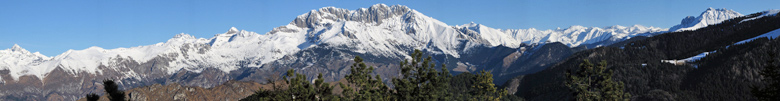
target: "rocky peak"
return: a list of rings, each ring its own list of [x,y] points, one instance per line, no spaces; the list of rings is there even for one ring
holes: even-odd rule
[[[172,38],[175,39],[195,39],[195,37],[191,35],[183,33],[181,33],[176,35]]]
[[[235,27],[231,27],[228,31],[228,32],[225,33],[228,34],[235,34],[239,32],[240,31],[236,28]]]
[[[696,19],[696,17],[692,16],[686,16],[683,20],[682,18],[681,24],[690,24],[695,23]]]
[[[30,52],[25,49],[21,47],[17,44],[14,44],[10,50],[16,52],[21,52],[28,53]]]
[[[674,26],[668,31],[677,31],[690,30],[694,30],[705,27],[711,25],[717,24],[723,21],[734,18],[738,17],[743,16],[743,15],[735,11],[723,8],[717,9],[710,7],[703,11],[699,16],[694,18],[693,16],[687,16],[682,20],[680,24]]]
[[[718,9],[714,9],[710,7],[700,15],[700,21],[704,22],[704,23],[709,25],[716,24],[729,19],[741,16],[743,16],[743,15],[735,11],[723,8]]]
[[[326,26],[333,22],[340,21],[356,21],[364,23],[382,23],[382,20],[389,18],[401,16],[413,10],[405,6],[399,5],[388,6],[384,4],[377,4],[367,8],[360,8],[357,10],[349,10],[340,8],[330,7],[324,7],[317,10],[313,10],[307,13],[300,15],[293,21],[289,24],[302,28],[312,28],[316,26]]]

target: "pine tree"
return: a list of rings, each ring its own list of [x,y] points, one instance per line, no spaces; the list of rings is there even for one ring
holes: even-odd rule
[[[767,61],[767,66],[765,66],[763,70],[758,73],[762,76],[763,76],[762,80],[765,84],[763,88],[758,86],[752,87],[751,93],[759,100],[764,101],[780,101],[780,66],[776,65],[776,54],[774,53],[769,52],[770,60]]]
[[[356,88],[353,88],[347,85],[341,83],[339,84],[344,90],[341,94],[348,100],[356,100],[363,101],[374,100],[378,100],[383,101],[390,100],[390,97],[385,96],[390,94],[389,89],[383,82],[379,75],[371,76],[371,73],[373,73],[374,67],[372,66],[367,66],[364,62],[363,64],[363,59],[358,56],[354,57],[354,64],[350,68],[350,74],[346,75],[345,79]]]
[[[584,62],[580,64],[578,71],[574,71],[573,75],[571,69],[564,74],[567,80],[565,84],[573,93],[575,100],[582,101],[591,101],[595,100],[599,101],[604,100],[610,101],[629,100],[631,95],[624,91],[624,87],[622,82],[617,82],[612,79],[613,70],[607,70],[607,65],[606,61],[601,61],[598,66],[595,66],[588,61],[589,60],[584,60]]]
[[[291,68],[282,78],[287,85],[287,89],[282,89],[282,86],[278,86],[275,82],[270,81],[276,81],[271,79],[267,80],[273,85],[273,90],[265,90],[261,89],[254,94],[248,97],[241,99],[241,101],[324,101],[332,101],[339,100],[339,97],[332,94],[332,88],[329,84],[325,83],[321,73],[318,75],[317,79],[314,79],[314,83],[309,83],[307,80],[305,75],[297,73]]]
[[[490,73],[483,70],[477,76],[475,81],[472,87],[476,89],[476,90],[472,92],[472,94],[477,96],[471,100],[480,101],[499,101],[502,97],[508,93],[506,90],[498,90],[493,82],[493,75]]]
[[[319,73],[317,78],[315,81],[314,87],[316,87],[316,91],[315,89],[316,95],[316,100],[325,100],[330,101],[337,100],[337,97],[333,95],[331,91],[334,89],[328,83],[324,83],[324,79],[323,78],[322,73]]]
[[[89,93],[91,94],[87,94],[86,97],[87,101],[98,101],[100,97],[99,95],[98,97],[98,95],[94,93]]]
[[[421,50],[415,50],[411,55],[413,60],[409,61],[405,60],[400,62],[402,78],[395,78],[392,80],[396,90],[395,96],[400,100],[408,101],[410,100],[414,101],[421,100],[427,101],[434,100],[451,100],[452,95],[449,91],[449,81],[452,77],[444,64],[442,67],[441,72],[439,72],[433,67],[437,66],[432,62],[432,57],[423,58]]]
[[[432,79],[433,84],[432,84],[435,90],[437,90],[433,93],[437,96],[433,96],[432,99],[436,99],[442,101],[449,101],[454,100],[453,98],[454,94],[452,94],[451,89],[450,82],[453,76],[449,73],[449,71],[446,66],[447,65],[442,64],[441,73],[440,71],[438,75],[433,81]]]
[[[315,92],[316,94],[315,88],[311,83],[307,82],[306,76],[305,75],[296,73],[293,69],[289,69],[291,70],[288,70],[286,75],[284,78],[286,83],[289,85],[287,90],[285,94],[290,97],[288,101],[301,101],[317,99],[315,97]]]
[[[103,81],[104,89],[108,95],[109,93],[108,99],[111,101],[124,101],[125,98],[124,91],[118,89],[118,85],[112,80],[105,80]]]

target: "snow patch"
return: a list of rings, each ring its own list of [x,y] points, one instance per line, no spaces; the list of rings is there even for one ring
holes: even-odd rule
[[[774,16],[778,14],[779,12],[780,14],[780,9],[770,9],[772,10],[763,11],[763,14],[756,17],[745,19],[741,21],[740,22],[740,23],[746,21],[748,21],[761,18],[767,16]]]
[[[776,30],[771,31],[767,33],[754,37],[749,39],[743,40],[733,44],[734,45],[746,43],[754,40],[759,38],[763,38],[766,37],[771,39],[778,38],[776,37],[780,36],[780,29],[776,29]]]
[[[665,32],[669,29],[654,27],[647,27],[639,25],[635,25],[630,27],[626,27],[617,25],[603,28],[595,27],[586,27],[577,25],[562,29],[559,28],[554,30],[550,29],[546,30],[538,30],[533,28],[527,29],[496,29],[473,23],[455,26],[462,33],[475,38],[480,38],[485,40],[487,45],[494,46],[502,45],[507,47],[516,48],[522,44],[540,44],[554,42],[560,42],[571,47],[576,47],[585,44],[590,44],[612,40],[624,40],[636,36],[650,36],[657,33]]]
[[[717,51],[714,51],[710,52],[704,52],[692,57],[687,58],[679,60],[661,60],[661,62],[672,63],[670,64],[679,65],[683,65],[687,63],[694,62],[701,59],[702,58],[706,57],[707,55],[711,53],[715,53]]]

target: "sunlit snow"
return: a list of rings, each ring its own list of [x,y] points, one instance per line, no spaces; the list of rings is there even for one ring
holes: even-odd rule
[[[566,28],[539,30],[533,28],[527,29],[497,29],[474,23],[452,26],[418,12],[405,6],[398,5],[388,6],[381,3],[370,7],[353,10],[331,7],[325,7],[297,16],[295,20],[286,25],[275,28],[271,31],[263,34],[231,28],[227,32],[215,35],[210,38],[199,38],[186,34],[179,34],[164,42],[151,45],[126,48],[108,49],[93,47],[81,50],[71,50],[53,57],[49,57],[36,53],[28,52],[17,45],[10,49],[0,50],[0,69],[7,69],[14,78],[24,75],[32,75],[42,78],[48,73],[58,67],[72,73],[82,72],[93,73],[102,73],[97,67],[103,65],[111,69],[115,65],[119,65],[119,60],[143,63],[156,58],[162,58],[170,60],[165,69],[168,74],[183,70],[198,72],[206,68],[215,68],[227,72],[241,68],[235,64],[249,62],[247,67],[258,67],[311,47],[326,47],[321,44],[327,44],[331,47],[337,47],[360,53],[370,53],[378,56],[407,58],[407,48],[422,49],[434,54],[443,54],[458,58],[464,52],[468,52],[470,48],[480,46],[504,46],[512,48],[518,48],[524,44],[531,45],[541,45],[552,42],[560,42],[571,47],[608,41],[624,40],[636,36],[648,36],[654,33],[665,32],[669,29],[636,25],[628,27],[616,25],[602,28],[596,27],[572,26]],[[133,72],[124,72],[124,78],[131,78],[140,75]]]

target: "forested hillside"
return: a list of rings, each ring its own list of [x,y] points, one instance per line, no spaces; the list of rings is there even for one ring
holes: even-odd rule
[[[564,72],[575,68],[584,60],[599,61],[603,60],[608,63],[607,68],[614,71],[614,79],[625,83],[626,91],[633,95],[632,100],[701,100],[705,101],[716,100],[738,101],[743,100],[756,100],[750,93],[750,86],[761,84],[758,72],[769,63],[765,62],[770,59],[767,52],[780,53],[780,40],[763,38],[741,44],[734,44],[740,41],[752,38],[780,28],[780,16],[767,16],[756,18],[763,13],[757,13],[728,20],[721,23],[696,30],[667,33],[640,40],[618,43],[624,45],[616,45],[578,52],[562,62],[540,72],[523,76],[518,86],[516,94],[528,100],[565,100],[573,98],[571,93],[564,85]],[[671,60],[682,59],[694,56],[705,52],[712,52],[701,60],[674,65],[661,60]],[[757,18],[750,20],[744,19]]]

